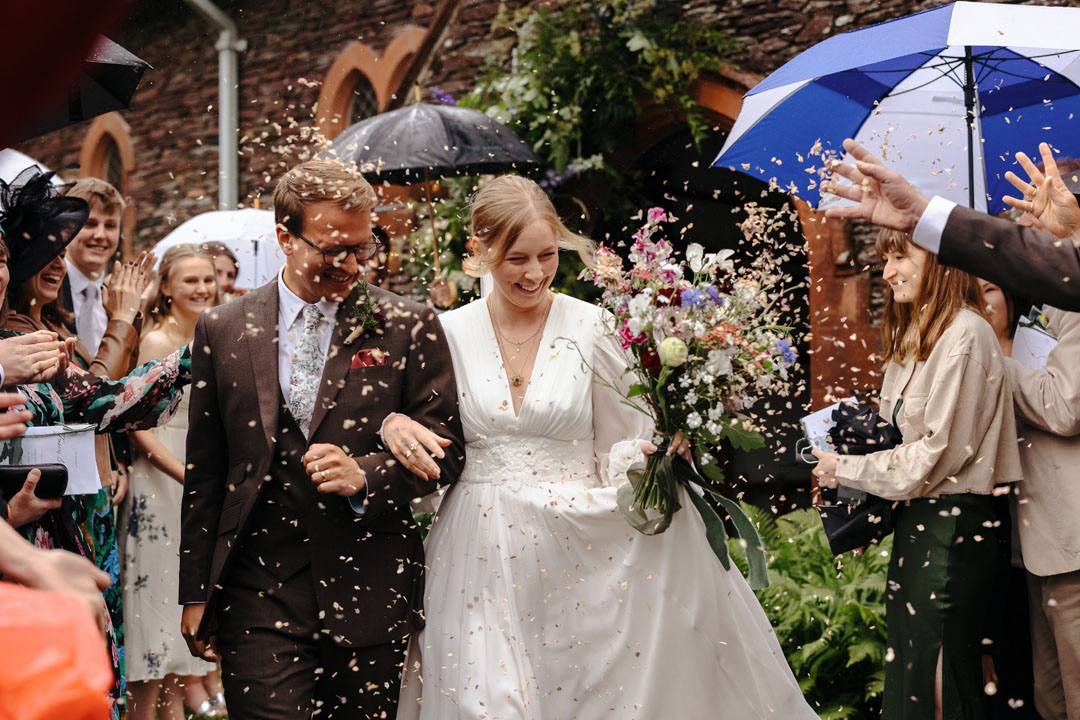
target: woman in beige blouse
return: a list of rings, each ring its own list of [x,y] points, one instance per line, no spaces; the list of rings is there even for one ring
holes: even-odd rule
[[[860,457],[818,451],[817,481],[824,487],[848,486],[896,501],[893,552],[889,569],[887,600],[888,645],[882,717],[886,720],[981,719],[987,717],[981,665],[983,612],[994,581],[996,552],[990,494],[994,484],[1021,479],[1011,395],[995,333],[984,317],[984,303],[975,277],[939,264],[936,257],[915,246],[906,234],[885,230],[878,237],[877,252],[885,262],[884,277],[890,286],[882,327],[885,373],[880,395],[880,414],[899,428],[904,442],[898,447]]]

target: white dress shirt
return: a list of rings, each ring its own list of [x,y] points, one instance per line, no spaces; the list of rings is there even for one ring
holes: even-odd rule
[[[73,311],[75,316],[77,335],[92,355],[96,355],[108,324],[108,317],[102,302],[102,290],[105,278],[104,273],[96,280],[88,279],[71,261],[66,261],[67,269],[72,295]],[[91,328],[91,317],[93,321],[93,328]]]
[[[278,322],[279,329],[278,351],[279,382],[284,400],[288,404],[290,397],[290,383],[293,360],[296,348],[303,330],[303,309],[308,304],[289,289],[283,279],[284,267],[278,274],[279,313]],[[319,321],[318,330],[319,349],[324,359],[328,356],[339,303],[324,301],[316,303],[324,318]],[[363,491],[348,498],[349,504],[357,514],[364,514],[368,491],[366,487]]]
[[[949,217],[956,203],[938,196],[934,196],[918,221],[913,233],[912,238],[915,243],[924,249],[935,254],[939,253],[942,236]]]
[[[303,312],[304,307],[309,304],[292,292],[286,285],[283,278],[284,268],[278,276],[279,311],[278,324],[279,328],[278,351],[279,384],[286,404],[290,401],[290,382],[294,355],[304,327]],[[318,307],[323,316],[318,325],[318,343],[320,352],[325,360],[328,354],[333,333],[339,303],[335,302],[321,301],[314,304]]]

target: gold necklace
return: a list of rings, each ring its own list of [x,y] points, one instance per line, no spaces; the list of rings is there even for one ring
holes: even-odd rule
[[[531,341],[538,336],[545,326],[553,301],[552,295],[538,328],[527,338],[519,342],[515,342],[504,335],[499,325],[496,312],[490,299],[488,301],[489,310],[497,336],[497,341],[500,351],[504,350],[502,344],[504,340],[508,343],[516,345],[516,353],[521,354],[522,345]],[[526,363],[522,361],[521,366],[516,369],[504,355],[504,363],[514,373],[510,380],[514,388],[520,387],[523,383],[521,371]]]

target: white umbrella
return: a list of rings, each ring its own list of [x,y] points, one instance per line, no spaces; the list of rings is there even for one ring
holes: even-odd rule
[[[247,208],[233,211],[208,211],[187,220],[170,233],[153,248],[159,260],[170,247],[182,244],[202,244],[210,242],[221,242],[236,255],[239,265],[236,283],[238,289],[250,290],[262,286],[274,278],[285,262],[285,258],[276,239],[274,213],[270,210]]]
[[[48,168],[42,163],[14,149],[7,148],[0,151],[0,180],[11,183],[23,170],[36,165],[42,172],[50,172]],[[51,181],[59,186],[64,183],[55,175]]]

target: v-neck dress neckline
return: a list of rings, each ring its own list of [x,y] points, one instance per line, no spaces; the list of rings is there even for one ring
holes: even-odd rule
[[[488,300],[484,300],[484,315],[486,319],[486,330],[490,339],[494,344],[494,358],[497,362],[499,374],[502,378],[504,400],[512,412],[515,420],[520,420],[527,406],[535,384],[543,378],[541,362],[546,366],[546,359],[550,353],[541,355],[545,344],[550,344],[549,331],[555,323],[557,311],[556,305],[561,303],[559,293],[554,293],[536,352],[532,368],[519,410],[514,411],[513,395],[509,375],[506,369],[506,363],[495,327],[492,315],[493,311]]]

